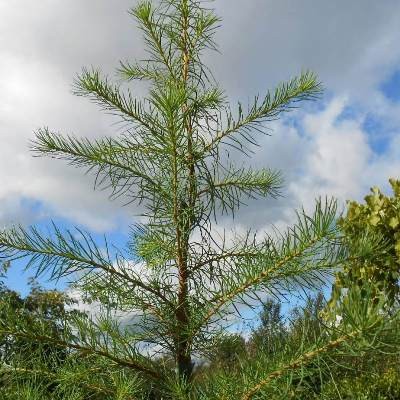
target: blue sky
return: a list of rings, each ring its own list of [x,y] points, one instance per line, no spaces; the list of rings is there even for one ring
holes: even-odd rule
[[[325,96],[317,103],[297,110],[285,120],[274,123],[272,137],[261,138],[261,148],[250,162],[258,166],[267,166],[281,169],[286,179],[285,196],[282,200],[252,203],[239,214],[235,221],[237,229],[244,230],[248,226],[265,230],[272,224],[284,226],[292,221],[294,209],[302,205],[311,207],[315,198],[325,194],[337,197],[343,203],[348,199],[362,199],[372,185],[387,188],[388,177],[400,177],[400,31],[397,24],[400,19],[400,3],[396,1],[377,2],[368,0],[326,2],[253,0],[244,6],[242,1],[230,0],[228,8],[223,0],[216,0],[215,7],[224,20],[217,38],[222,55],[206,56],[232,102],[244,101],[305,69],[311,69],[318,73],[325,87]],[[104,0],[73,0],[60,4],[47,0],[38,3],[27,0],[16,2],[0,0],[0,14],[4,17],[0,29],[0,136],[2,140],[0,151],[0,226],[40,224],[44,228],[53,219],[65,227],[79,225],[100,237],[105,233],[120,247],[126,242],[129,223],[138,222],[136,206],[122,207],[122,201],[109,201],[106,192],[93,192],[93,179],[59,161],[33,158],[27,149],[34,130],[47,125],[53,130],[92,138],[118,134],[111,118],[83,99],[71,95],[71,83],[75,74],[84,66],[96,65],[111,74],[118,61],[143,57],[141,37],[126,11],[134,2],[126,0],[111,2]],[[34,273],[21,274],[23,263],[19,262],[11,268],[8,285],[24,293],[27,289],[26,278]],[[227,228],[232,228],[232,220],[223,220]]]
[[[399,103],[400,101],[400,65],[398,70],[397,68],[394,72],[393,72],[391,76],[381,84],[380,88],[387,99],[395,103]]]

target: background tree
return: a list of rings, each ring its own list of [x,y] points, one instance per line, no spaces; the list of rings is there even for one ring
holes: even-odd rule
[[[284,318],[281,311],[281,303],[273,299],[269,299],[263,303],[261,312],[259,316],[260,322],[259,326],[254,331],[252,334],[248,345],[250,353],[254,353],[255,355],[259,352],[264,352],[272,354],[280,351],[285,342],[285,338],[287,333]]]
[[[227,368],[231,369],[235,367],[239,363],[240,359],[246,354],[246,345],[245,340],[240,334],[236,333],[237,334],[225,334],[217,341],[215,346],[211,353],[210,358],[211,363],[210,368]]]
[[[302,307],[297,307],[291,311],[290,322],[290,331],[292,337],[303,338],[305,334],[308,341],[313,342],[324,332],[326,323],[323,319],[323,315],[326,305],[326,301],[322,293],[320,292],[313,297],[308,297]]]
[[[250,155],[267,122],[294,108],[300,101],[315,99],[322,90],[315,76],[307,71],[262,96],[256,96],[247,108],[240,103],[235,110],[230,108],[223,93],[202,61],[204,50],[217,48],[212,38],[220,21],[208,7],[209,3],[196,0],[162,0],[158,2],[141,1],[131,11],[144,35],[148,55],[146,60],[138,63],[122,62],[119,69],[120,76],[131,82],[144,79],[149,85],[148,97],[138,100],[129,88],[115,85],[97,69],[85,69],[75,82],[75,94],[87,97],[105,110],[115,115],[124,123],[125,131],[122,135],[92,140],[60,135],[45,128],[38,130],[32,146],[35,153],[66,160],[95,174],[97,187],[109,187],[112,197],[126,196],[128,201],[141,205],[146,223],[133,226],[130,242],[126,250],[117,250],[107,242],[96,244],[90,234],[82,230],[64,231],[54,225],[51,236],[44,235],[36,228],[26,229],[19,227],[0,232],[0,252],[5,261],[26,257],[38,275],[49,274],[51,279],[69,276],[84,296],[102,304],[95,318],[73,317],[59,340],[41,324],[24,324],[11,317],[10,308],[3,307],[9,314],[2,320],[1,333],[70,350],[75,357],[93,359],[92,364],[107,365],[108,374],[93,374],[89,368],[85,376],[62,369],[53,381],[75,388],[90,385],[109,398],[146,398],[150,395],[157,398],[217,398],[224,391],[223,398],[248,399],[266,393],[273,381],[281,379],[289,371],[301,369],[313,359],[352,340],[369,329],[380,329],[381,325],[369,314],[363,314],[362,326],[348,323],[345,330],[316,344],[320,346],[302,354],[287,354],[278,361],[262,364],[256,374],[244,369],[240,379],[232,375],[234,385],[226,386],[224,377],[215,388],[212,382],[205,388],[198,388],[193,381],[193,357],[205,357],[226,326],[244,305],[253,306],[260,293],[279,295],[302,288],[317,286],[326,272],[343,263],[348,254],[338,245],[338,231],[335,225],[336,205],[334,201],[318,202],[313,213],[299,212],[297,222],[285,232],[260,236],[251,231],[244,235],[235,233],[230,241],[224,233],[219,239],[213,230],[222,214],[235,214],[246,198],[276,196],[282,183],[279,172],[268,169],[257,170],[236,165],[228,155],[237,152]],[[367,240],[360,248],[361,254],[380,247],[374,241]],[[174,369],[161,365],[159,361],[163,356],[174,360]],[[76,397],[85,398],[85,393],[69,393]],[[68,364],[73,371],[77,364]]]
[[[66,360],[68,354],[65,348],[55,347],[48,343],[34,342],[22,336],[17,336],[4,332],[0,337],[0,392],[3,398],[7,399],[11,395],[16,383],[22,386],[30,380],[34,371],[43,370],[46,374],[40,375],[36,381],[36,385],[43,387],[43,393],[50,395],[54,386],[51,380],[51,376]],[[71,314],[80,313],[72,308],[74,302],[65,293],[54,290],[43,290],[34,280],[30,280],[30,293],[25,297],[7,287],[2,280],[0,284],[0,301],[1,307],[0,328],[6,327],[4,322],[12,317],[16,324],[27,325],[40,324],[55,340],[62,339],[66,320]],[[1,277],[6,278],[6,267]]]

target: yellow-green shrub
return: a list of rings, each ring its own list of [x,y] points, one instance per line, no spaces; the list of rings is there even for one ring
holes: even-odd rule
[[[390,184],[393,190],[393,196],[385,196],[380,189],[375,187],[371,189],[371,193],[365,197],[365,203],[361,204],[355,201],[348,201],[347,214],[338,221],[339,225],[350,248],[357,245],[362,237],[369,234],[374,234],[386,243],[386,250],[382,256],[381,252],[376,257],[372,256],[366,259],[356,259],[347,263],[338,274],[337,272],[330,305],[334,306],[339,301],[344,288],[349,288],[353,285],[363,286],[373,284],[377,291],[386,294],[391,304],[399,294],[400,258],[400,180],[390,179]]]

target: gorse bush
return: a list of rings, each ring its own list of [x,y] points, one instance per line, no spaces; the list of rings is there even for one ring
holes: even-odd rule
[[[314,73],[305,72],[263,95],[256,95],[247,108],[240,103],[231,109],[224,94],[203,61],[204,52],[215,50],[214,33],[221,22],[205,0],[161,0],[157,2],[141,1],[131,11],[144,36],[147,53],[146,61],[121,63],[117,73],[131,85],[142,79],[149,84],[147,97],[138,100],[131,88],[114,84],[97,69],[84,69],[74,85],[76,95],[86,97],[122,121],[127,130],[122,135],[91,140],[62,135],[45,128],[38,130],[32,146],[35,154],[65,160],[92,173],[97,187],[107,188],[113,197],[126,197],[126,202],[142,206],[144,224],[134,225],[126,249],[117,249],[107,242],[96,243],[90,234],[80,229],[65,231],[53,224],[51,235],[45,235],[37,228],[16,227],[0,232],[0,254],[4,261],[25,258],[38,276],[46,275],[54,279],[69,277],[84,297],[101,304],[100,311],[91,318],[75,315],[69,317],[61,336],[56,338],[41,324],[28,324],[9,315],[2,317],[0,333],[67,349],[70,357],[59,369],[51,372],[55,389],[53,397],[80,399],[97,396],[106,399],[259,399],[271,394],[285,398],[292,389],[292,379],[301,379],[322,367],[323,357],[337,351],[361,352],[373,345],[384,347],[386,342],[374,343],[373,338],[389,329],[388,322],[366,303],[366,297],[353,297],[355,308],[343,311],[343,325],[310,344],[302,340],[295,349],[289,347],[272,358],[263,354],[255,361],[244,362],[232,371],[223,368],[206,379],[195,380],[195,360],[207,359],[214,345],[245,306],[252,307],[259,297],[268,294],[277,296],[317,287],[324,282],[326,274],[347,262],[349,254],[336,225],[336,202],[319,200],[310,216],[301,210],[293,226],[274,235],[234,234],[230,240],[216,236],[214,228],[223,214],[234,215],[246,199],[278,195],[282,184],[280,173],[267,168],[259,170],[234,164],[234,153],[251,155],[268,122],[293,109],[300,101],[313,100],[322,92]],[[352,249],[351,258],[367,258],[381,249],[380,242],[366,234],[361,245]],[[33,367],[31,374],[47,373]],[[386,335],[386,341],[390,343],[396,338]]]

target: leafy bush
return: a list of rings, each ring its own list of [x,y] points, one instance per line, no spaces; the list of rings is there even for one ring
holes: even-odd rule
[[[386,251],[364,259],[358,258],[345,264],[343,270],[337,273],[330,304],[332,308],[339,302],[344,289],[350,289],[352,285],[362,286],[365,282],[374,283],[377,292],[385,292],[388,297],[388,306],[393,305],[398,298],[399,292],[400,262],[400,180],[389,179],[393,192],[393,197],[385,196],[378,187],[371,188],[371,193],[365,197],[365,203],[361,204],[354,201],[349,202],[346,216],[339,220],[339,225],[351,251],[355,247],[359,246],[362,238],[372,234],[386,244]]]

